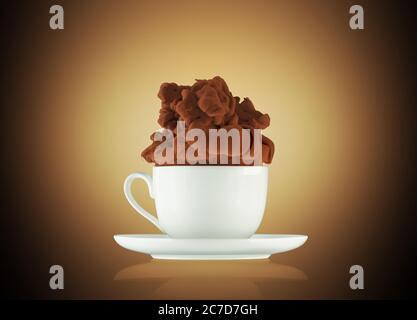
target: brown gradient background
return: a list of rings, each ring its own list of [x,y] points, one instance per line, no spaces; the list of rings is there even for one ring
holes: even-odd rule
[[[410,134],[414,131],[415,117],[411,76],[415,74],[415,28],[407,3],[385,5],[380,1],[249,1],[46,1],[26,4],[21,1],[6,10],[10,15],[3,20],[2,34],[8,50],[3,52],[5,101],[3,106],[4,136],[9,153],[3,153],[6,203],[10,205],[2,214],[6,280],[2,284],[5,296],[23,298],[170,298],[252,298],[256,299],[387,298],[409,297],[415,294],[412,258],[413,250],[415,191],[412,174],[414,151]],[[194,79],[210,78],[216,75],[225,79],[234,95],[250,97],[258,109],[271,115],[271,126],[264,133],[276,143],[277,153],[271,166],[268,201],[260,233],[298,233],[310,235],[308,242],[301,248],[266,261],[200,262],[154,261],[147,256],[127,251],[117,246],[111,237],[118,233],[157,233],[156,229],[133,211],[121,192],[124,178],[133,171],[151,172],[151,166],[138,156],[149,143],[149,135],[156,129],[159,104],[156,94],[162,81],[191,84]],[[365,269],[365,291],[353,291],[348,288],[349,266],[360,263]],[[48,286],[49,267],[59,263],[65,268],[65,291],[51,291]],[[361,3],[365,10],[365,31],[352,31],[349,27],[349,6]],[[49,6],[56,3],[65,8],[65,31],[49,30]],[[154,205],[139,182],[134,193],[147,209],[154,212]]]

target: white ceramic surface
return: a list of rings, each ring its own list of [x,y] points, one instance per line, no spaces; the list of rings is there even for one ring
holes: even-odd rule
[[[114,239],[120,246],[133,251],[149,254],[154,258],[158,259],[193,260],[221,260],[244,259],[263,259],[268,258],[271,254],[280,253],[295,249],[299,247],[305,243],[308,237],[304,235],[282,235],[262,234],[254,235],[248,239],[174,239],[164,235],[149,234],[135,235],[115,235]]]
[[[167,233],[171,238],[249,238],[256,232],[262,220],[266,203],[268,178],[268,166],[209,166],[175,166],[153,167],[153,178],[144,173],[134,173],[127,177],[124,186],[125,195],[134,209],[159,228],[163,233]],[[144,179],[148,186],[150,195],[155,201],[158,218],[148,212],[137,203],[131,192],[131,185],[135,179]]]

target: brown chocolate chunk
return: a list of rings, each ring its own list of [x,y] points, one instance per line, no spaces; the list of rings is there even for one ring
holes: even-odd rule
[[[163,83],[160,88],[158,95],[161,101],[158,122],[162,128],[169,129],[174,132],[174,156],[176,165],[178,156],[176,148],[176,131],[177,121],[184,121],[186,126],[186,131],[195,128],[199,128],[207,132],[212,128],[216,129],[223,128],[227,130],[234,128],[239,130],[244,129],[264,129],[268,127],[270,123],[269,115],[256,110],[253,104],[248,98],[244,98],[241,103],[239,97],[234,97],[230,91],[225,81],[221,77],[217,76],[209,80],[198,80],[191,86],[181,86],[174,83]],[[262,162],[270,164],[274,154],[274,143],[268,138],[262,135]],[[141,154],[144,159],[148,162],[157,164],[154,158],[154,152],[157,146],[163,142],[159,141],[154,141],[154,135],[151,135],[152,144],[145,149]],[[229,159],[236,155],[228,154]],[[187,142],[186,148],[193,142]],[[228,164],[232,164],[230,160]]]

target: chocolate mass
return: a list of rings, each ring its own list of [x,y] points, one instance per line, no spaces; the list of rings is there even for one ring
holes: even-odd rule
[[[174,138],[174,147],[176,144],[176,135],[177,121],[185,121],[185,131],[195,128],[198,128],[208,132],[209,129],[217,129],[224,128],[228,130],[235,128],[239,130],[244,129],[264,129],[268,127],[270,123],[270,119],[268,115],[257,111],[251,101],[246,97],[241,102],[239,97],[234,97],[229,90],[225,81],[221,77],[217,76],[209,80],[198,80],[191,86],[184,86],[173,83],[163,83],[160,88],[158,95],[161,101],[161,106],[159,114],[158,122],[162,128],[173,130]],[[262,135],[262,161],[267,164],[271,163],[274,152],[274,143],[268,138]],[[141,155],[148,162],[157,164],[154,157],[154,152],[157,147],[163,141],[154,141],[154,134],[151,135],[152,144],[143,151]],[[194,142],[186,142],[185,150]],[[175,147],[175,164],[178,156],[178,155]],[[207,143],[207,156],[209,151]],[[230,160],[228,164],[232,164]],[[230,158],[233,156],[229,154]]]

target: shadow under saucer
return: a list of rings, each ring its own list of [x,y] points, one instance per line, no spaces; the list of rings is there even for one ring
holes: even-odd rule
[[[268,259],[268,260],[222,261],[183,261],[161,260],[151,260],[125,268],[117,272],[114,278],[118,284],[127,283],[145,284],[150,288],[145,292],[141,289],[141,297],[152,299],[263,299],[262,288],[264,284],[282,282],[297,282],[309,280],[307,275],[298,268],[277,263]]]

